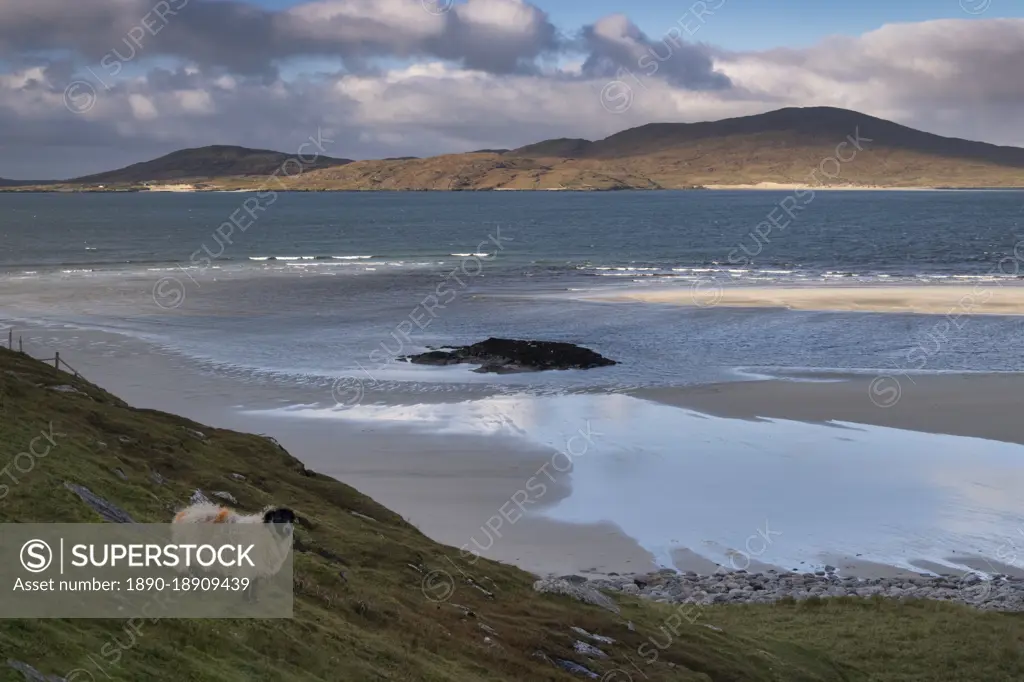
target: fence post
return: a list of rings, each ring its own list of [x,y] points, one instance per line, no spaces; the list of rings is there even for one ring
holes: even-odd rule
[[[9,350],[13,350],[13,329],[12,327],[9,331]]]
[[[60,360],[59,351],[55,351],[55,355],[54,364],[55,368],[59,369],[60,367]]]

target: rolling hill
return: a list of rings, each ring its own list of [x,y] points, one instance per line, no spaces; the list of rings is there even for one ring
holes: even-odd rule
[[[274,151],[251,149],[242,147],[217,145],[198,148],[180,150],[154,160],[138,163],[121,169],[68,180],[66,184],[136,184],[146,182],[173,182],[200,181],[226,177],[249,176],[267,176],[281,168],[284,163],[296,156]],[[338,159],[320,156],[310,164],[304,164],[305,168],[320,168],[351,163],[349,159]],[[311,151],[307,158],[311,157],[315,152]]]
[[[288,182],[295,189],[425,190],[548,189],[686,189],[704,186],[739,186],[769,183],[788,185],[886,187],[1024,187],[1024,149],[938,136],[853,111],[824,107],[783,109],[758,115],[701,123],[657,123],[629,129],[598,141],[566,138],[549,140],[505,152],[495,150],[398,161],[363,161],[314,171]],[[826,161],[837,157],[837,148],[842,161]]]
[[[358,161],[324,158],[301,174],[282,180],[287,189],[311,191],[350,190],[553,190],[680,189],[761,185],[779,188],[798,186],[910,188],[917,187],[1024,187],[1024,149],[935,135],[854,111],[828,107],[785,108],[762,114],[701,123],[654,123],[629,129],[597,141],[574,138],[551,139],[511,150],[493,149],[423,158],[405,157]],[[257,189],[289,156],[277,152],[220,146],[186,150],[118,170],[30,189],[94,189],[102,183],[105,189],[143,188],[148,183],[195,183],[202,189]]]
[[[871,140],[866,146],[930,154],[943,157],[1002,164],[1024,169],[1024,148],[1009,147],[940,136],[853,111],[829,107],[786,108],[759,115],[696,123],[654,123],[626,130],[599,141],[557,139],[540,142],[510,152],[515,156],[611,159],[670,153],[675,149],[688,148],[699,142],[773,134],[781,140],[791,139],[835,145],[859,129],[863,137]]]
[[[42,181],[23,180],[12,180],[4,178],[0,178],[0,187],[12,187],[34,185],[41,184]]]

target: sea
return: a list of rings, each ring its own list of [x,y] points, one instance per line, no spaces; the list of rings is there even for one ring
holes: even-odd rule
[[[573,494],[543,511],[555,519],[572,523],[613,522],[667,566],[675,548],[688,547],[719,561],[766,519],[779,519],[794,544],[760,560],[790,565],[811,554],[844,554],[906,567],[914,557],[943,562],[954,548],[993,553],[1022,527],[1024,504],[1008,503],[1024,454],[1021,445],[847,425],[847,434],[823,425],[714,419],[625,395],[631,390],[777,378],[818,381],[830,373],[879,374],[899,364],[934,328],[936,316],[705,306],[606,303],[599,294],[627,289],[789,286],[925,285],[1013,286],[1024,276],[1024,191],[727,191],[544,192],[0,194],[0,329],[46,328],[75,333],[101,332],[186,364],[198,374],[227,378],[239,386],[289,385],[303,389],[282,406],[258,411],[264,424],[270,414],[515,437],[549,448],[592,421],[614,435],[596,442],[586,462],[573,471]],[[399,358],[431,348],[473,343],[492,336],[572,342],[596,350],[619,364],[595,370],[505,375],[475,373],[465,366],[437,368],[410,365]],[[919,373],[1019,372],[1024,370],[1024,325],[1019,317],[976,315],[953,328]],[[85,339],[68,347],[67,335],[52,339],[70,359],[117,350]],[[998,504],[980,501],[956,485],[1003,491]],[[709,480],[684,497],[672,493],[674,481]],[[678,520],[705,513],[710,520],[680,530]],[[738,509],[729,491],[746,491]],[[884,464],[890,477],[868,475]],[[438,528],[427,532],[457,545]]]
[[[432,347],[475,342],[491,336],[568,341],[591,347],[621,363],[600,372],[500,377],[453,372],[451,380],[543,390],[571,386],[689,385],[786,370],[877,370],[904,356],[935,323],[920,315],[872,315],[690,307],[601,305],[581,299],[602,289],[737,286],[961,283],[992,287],[1020,280],[1018,256],[1024,255],[1024,191],[822,191],[799,199],[802,208],[791,217],[778,208],[792,193],[767,191],[612,192],[608,193],[280,193],[263,199],[248,193],[0,194],[0,313],[10,323],[44,320],[132,335],[237,375],[268,373],[324,382],[355,372],[372,374],[368,390],[434,390],[443,372],[426,375],[384,360]],[[928,371],[1015,371],[1024,365],[1024,339],[1015,319],[977,316],[955,333],[963,336],[929,357]]]

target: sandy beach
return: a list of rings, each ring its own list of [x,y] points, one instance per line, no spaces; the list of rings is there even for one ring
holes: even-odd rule
[[[722,306],[743,307],[773,307],[797,310],[831,311],[924,313],[949,316],[955,318],[972,315],[1024,315],[1024,287],[1002,281],[980,281],[973,285],[869,286],[829,286],[779,287],[727,286],[711,280],[703,280],[689,286],[666,289],[628,289],[612,293],[589,294],[589,300],[609,302],[637,302],[706,307]],[[1012,264],[1008,264],[1009,272],[1013,272]]]
[[[194,192],[198,190],[194,184],[173,184],[149,185],[145,188],[151,192],[174,192],[178,193],[183,192]]]

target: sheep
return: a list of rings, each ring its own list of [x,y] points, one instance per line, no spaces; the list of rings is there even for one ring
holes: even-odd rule
[[[251,557],[256,566],[248,568],[234,569],[230,571],[230,577],[251,578],[249,586],[246,591],[247,598],[254,599],[255,580],[276,575],[291,554],[291,539],[297,515],[289,508],[269,506],[254,514],[242,514],[235,510],[206,501],[191,504],[178,512],[171,523],[182,530],[174,529],[175,538],[196,538],[184,527],[188,525],[208,523],[215,524],[270,524],[271,542],[260,543]]]
[[[259,523],[284,524],[284,535],[291,534],[292,525],[297,518],[291,509],[269,506],[255,514],[241,514],[234,510],[211,502],[204,501],[192,504],[178,512],[173,519],[173,523],[211,523],[248,524]]]

